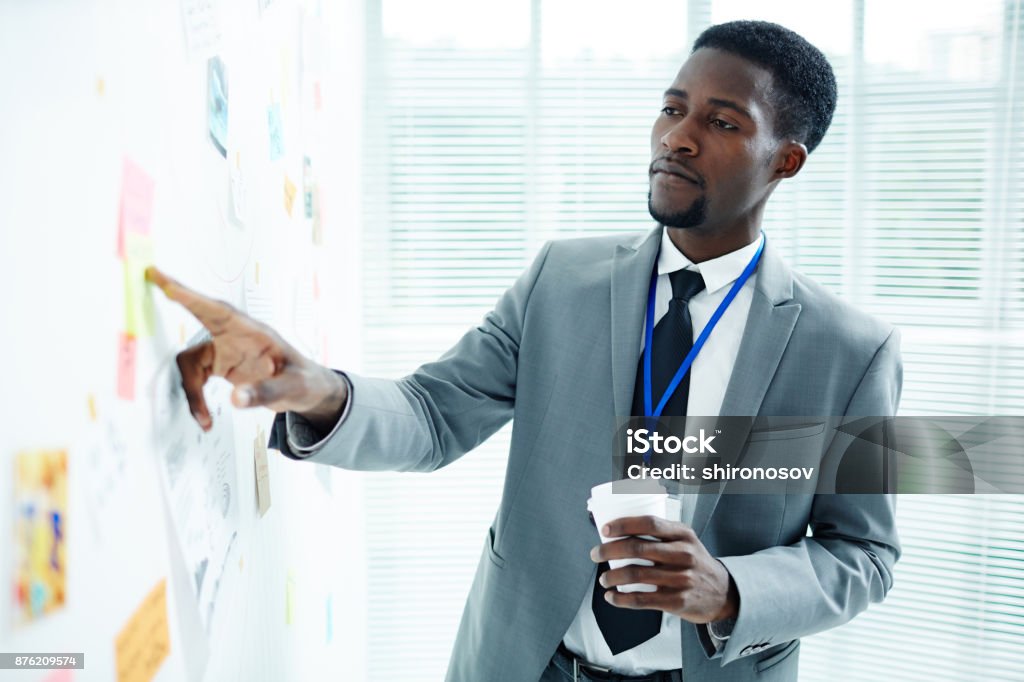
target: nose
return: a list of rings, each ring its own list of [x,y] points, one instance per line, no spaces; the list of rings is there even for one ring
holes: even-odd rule
[[[692,132],[692,125],[691,116],[683,116],[672,124],[670,128],[662,135],[660,141],[663,148],[672,153],[694,156],[699,153],[699,147],[696,139]]]

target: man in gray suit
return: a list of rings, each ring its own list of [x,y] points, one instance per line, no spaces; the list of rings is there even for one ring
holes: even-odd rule
[[[488,532],[452,655],[447,679],[460,682],[595,680],[792,680],[797,678],[799,638],[846,622],[888,593],[900,548],[894,525],[894,499],[884,495],[682,494],[678,520],[629,516],[600,530],[616,540],[602,545],[585,507],[591,488],[609,480],[610,444],[616,416],[647,413],[664,393],[665,414],[764,416],[892,415],[900,398],[901,368],[896,331],[849,306],[787,266],[759,229],[765,204],[778,183],[797,174],[829,126],[836,99],[835,77],[822,54],[793,32],[764,22],[736,22],[707,29],[665,95],[653,129],[649,210],[660,226],[646,235],[551,241],[484,319],[441,358],[399,381],[387,381],[327,370],[300,355],[269,328],[154,271],[148,274],[168,296],[189,308],[211,332],[213,340],[180,353],[178,363],[193,413],[205,429],[211,424],[201,387],[211,373],[233,381],[236,406],[267,406],[278,412],[271,443],[291,457],[358,470],[432,471],[456,461],[513,418],[514,424],[501,505]],[[844,444],[841,437],[814,425],[745,435],[747,451],[784,453],[796,461],[817,461]],[[674,369],[696,344],[693,362],[677,389],[666,388]],[[654,564],[608,570],[605,561],[640,557]],[[638,581],[656,585],[658,591],[623,593],[609,588]],[[671,369],[645,372],[642,352],[650,344],[654,360]],[[714,330],[702,347],[693,338],[711,325]]]

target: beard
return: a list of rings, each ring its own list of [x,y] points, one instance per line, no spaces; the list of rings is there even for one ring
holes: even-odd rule
[[[690,228],[700,226],[706,221],[708,201],[704,195],[695,200],[685,210],[661,211],[654,206],[650,189],[648,199],[648,206],[649,212],[653,219],[663,226],[677,228]]]

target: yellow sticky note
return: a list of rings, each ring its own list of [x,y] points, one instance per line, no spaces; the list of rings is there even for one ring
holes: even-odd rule
[[[152,262],[152,243],[149,238],[137,235],[127,235],[125,258],[123,262],[124,272],[125,308],[125,333],[136,338],[153,336],[155,323],[155,312],[153,306],[153,300],[146,285],[145,270]]]
[[[291,216],[293,208],[295,195],[297,190],[296,185],[285,175],[284,194],[284,202],[288,215]]]
[[[88,411],[90,421],[95,422],[97,419],[97,411],[96,402],[94,394],[89,393],[87,397],[87,401]]]
[[[162,579],[146,597],[118,635],[116,641],[116,662],[118,682],[147,682],[153,678],[170,652],[170,645],[166,603],[166,579]]]
[[[285,616],[286,620],[286,624],[291,625],[294,621],[295,583],[295,577],[292,571],[289,571],[287,576],[286,587],[286,611]]]

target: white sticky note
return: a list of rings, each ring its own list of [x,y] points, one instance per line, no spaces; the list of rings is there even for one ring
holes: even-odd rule
[[[218,0],[182,0],[182,10],[186,43],[190,57],[195,58],[206,58],[214,55],[219,51],[222,35]]]

